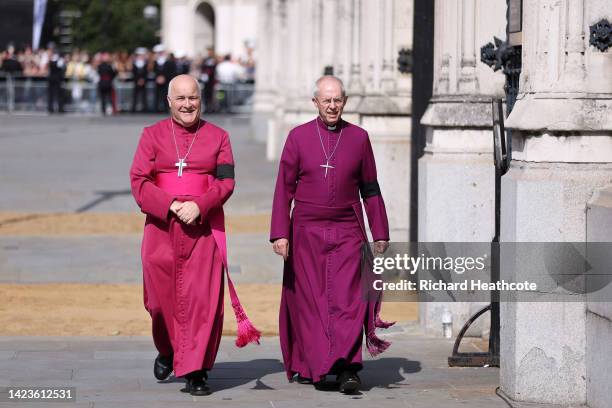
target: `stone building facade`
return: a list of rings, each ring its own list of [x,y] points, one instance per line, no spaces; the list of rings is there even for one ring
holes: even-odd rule
[[[398,70],[397,64],[398,52],[402,49],[410,49],[412,45],[412,1],[396,0],[262,0],[259,4],[259,15],[262,19],[258,33],[258,59],[253,126],[255,136],[267,144],[268,159],[273,160],[278,158],[289,130],[295,126],[315,117],[316,111],[311,101],[314,81],[327,71],[341,78],[345,84],[349,98],[344,115],[345,119],[363,127],[369,132],[377,162],[381,189],[387,201],[393,240],[408,241],[408,219],[409,213],[411,76]]]
[[[224,4],[247,4],[256,7],[257,70],[252,136],[266,144],[268,159],[277,160],[289,129],[314,117],[316,113],[311,101],[313,82],[327,70],[344,79],[349,98],[344,118],[365,128],[370,133],[378,165],[380,186],[387,200],[394,241],[408,241],[410,205],[418,205],[418,237],[420,241],[490,242],[494,234],[494,173],[492,153],[491,98],[504,96],[504,76],[480,62],[480,48],[495,37],[506,39],[507,0],[435,0],[435,37],[415,40],[429,41],[434,49],[433,97],[423,118],[411,117],[411,75],[398,71],[398,51],[413,48],[413,0],[216,0],[208,2],[218,9]],[[517,101],[505,124],[512,132],[512,158],[508,172],[502,179],[501,204],[501,242],[612,242],[612,49],[603,51],[589,44],[589,27],[602,19],[612,20],[610,0],[522,0],[521,19],[522,68]],[[513,401],[586,406],[594,408],[608,407],[612,398],[608,365],[612,354],[612,302],[596,302],[587,295],[570,301],[561,294],[555,303],[501,303],[500,391]],[[454,334],[481,304],[420,304],[420,323],[430,333],[441,334],[441,313],[446,308],[453,313]],[[418,202],[409,195],[412,119],[428,127],[424,154],[418,161]],[[164,0],[164,11],[178,16],[180,7],[195,11],[202,2],[187,0]],[[168,28],[167,45],[184,37]],[[502,279],[517,279],[502,272]],[[476,334],[487,330],[484,322]]]
[[[608,199],[612,178],[612,56],[612,50],[602,51],[590,44],[590,27],[602,19],[612,20],[612,8],[609,0],[523,1],[522,66],[518,99],[506,123],[513,131],[511,167],[502,180],[502,241],[521,242],[589,242],[610,240],[612,233],[610,221],[604,219],[604,214],[610,215],[611,204]],[[502,303],[501,308],[501,390],[515,400],[567,405],[587,404],[592,408],[610,407],[610,371],[605,367],[610,363],[611,321],[610,302],[590,302],[588,294],[576,299],[576,295],[555,294],[554,303]]]
[[[245,42],[254,43],[257,35],[258,19],[258,0],[161,0],[161,30],[162,42],[170,52],[184,52],[188,57],[204,56],[208,47],[213,47],[218,55],[230,54],[235,57],[245,54]]]
[[[446,1],[435,1],[434,32],[434,70],[433,97],[420,123],[428,127],[424,154],[419,160],[418,240],[424,242],[490,242],[494,235],[494,172],[492,152],[491,98],[503,96],[504,76],[499,72],[494,72],[480,61],[480,47],[496,38],[505,38],[505,0],[478,0]],[[452,313],[454,334],[458,332],[464,322],[484,305],[475,303],[435,303],[422,303],[420,310],[420,324],[430,333],[442,335],[442,311],[447,310]],[[471,334],[478,335],[489,329],[485,319],[481,319],[474,324]]]

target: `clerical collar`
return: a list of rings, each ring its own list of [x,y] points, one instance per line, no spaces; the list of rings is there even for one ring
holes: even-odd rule
[[[341,123],[342,119],[338,120],[335,125],[331,126],[327,125],[320,117],[317,117],[316,122],[317,120],[318,125],[325,129],[329,130],[327,131],[335,132],[339,131],[341,127]]]
[[[176,126],[183,129],[189,133],[193,133],[195,131],[199,128],[199,124],[204,124],[204,120],[200,119],[200,121],[197,121],[192,125],[188,127],[184,126],[174,119],[174,117],[171,117],[171,121],[173,121]]]

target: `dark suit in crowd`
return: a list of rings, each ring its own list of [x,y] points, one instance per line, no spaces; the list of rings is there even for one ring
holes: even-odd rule
[[[62,84],[65,76],[66,66],[63,58],[58,55],[54,55],[49,62],[48,75],[48,112],[52,114],[55,110],[55,104],[57,101],[58,111],[60,113],[64,112],[64,98]]]
[[[168,112],[168,106],[166,97],[168,92],[168,85],[170,80],[176,76],[177,67],[173,57],[171,56],[161,65],[156,59],[154,69],[156,80],[156,101],[155,110],[158,112]]]
[[[113,81],[116,75],[116,71],[109,62],[105,61],[98,66],[99,81],[98,86],[99,98],[100,96],[102,114],[105,115],[106,111],[107,103],[113,104],[112,101],[113,85]]]
[[[146,84],[148,74],[148,70],[146,60],[141,64],[134,61],[132,72],[134,84],[132,104],[131,111],[135,113],[139,100],[142,106],[141,111],[148,111],[147,101]]]

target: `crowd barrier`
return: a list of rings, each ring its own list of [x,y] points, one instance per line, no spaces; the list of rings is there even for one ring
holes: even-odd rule
[[[11,112],[46,112],[48,108],[48,85],[47,78],[41,77],[15,77],[8,75],[0,75],[0,111]],[[62,85],[62,92],[65,112],[80,113],[96,113],[101,112],[101,106],[98,96],[97,85],[90,82],[65,80]],[[215,102],[213,110],[230,113],[251,112],[254,89],[254,83],[240,83],[230,84],[220,83],[215,85]],[[114,105],[117,112],[131,112],[134,86],[132,81],[114,80]],[[146,87],[147,105],[145,111],[150,112],[155,110],[155,101],[156,93],[154,80],[148,80]],[[137,105],[137,110],[143,110],[140,101]]]

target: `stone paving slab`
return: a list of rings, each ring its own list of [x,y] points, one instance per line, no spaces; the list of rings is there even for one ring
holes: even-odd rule
[[[0,236],[0,283],[142,283],[142,275],[140,253],[141,235],[48,237],[32,236]],[[229,261],[233,280],[237,283],[280,283],[282,279],[282,260],[272,252],[267,233],[237,233],[228,235]]]
[[[0,198],[0,210],[12,210],[42,212],[72,212],[77,211],[132,212],[139,211],[131,195],[128,173],[136,146],[143,128],[163,118],[156,115],[136,115],[107,117],[49,116],[29,116],[3,115],[0,119],[0,183],[3,189]],[[250,134],[250,115],[211,115],[204,117],[229,131],[235,158],[237,187],[226,208],[228,213],[270,213],[277,165],[265,161],[265,146],[254,141]]]
[[[63,337],[0,337],[0,354],[3,368],[0,372],[0,386],[75,386],[77,390],[77,404],[72,403],[65,406],[114,407],[164,407],[201,406],[254,407],[374,407],[451,407],[500,408],[508,406],[493,393],[498,383],[499,370],[495,368],[448,368],[446,358],[452,348],[452,342],[444,339],[423,337],[415,325],[408,325],[402,332],[385,336],[393,342],[389,350],[378,358],[366,357],[362,374],[363,388],[360,394],[352,396],[341,395],[335,389],[331,376],[326,391],[316,391],[313,386],[287,382],[281,362],[278,338],[265,338],[260,346],[251,346],[241,349],[234,347],[232,338],[223,338],[219,355],[209,381],[214,394],[206,397],[193,397],[180,391],[184,386],[183,380],[172,377],[159,383],[152,375],[152,362],[156,353],[149,337]]]

